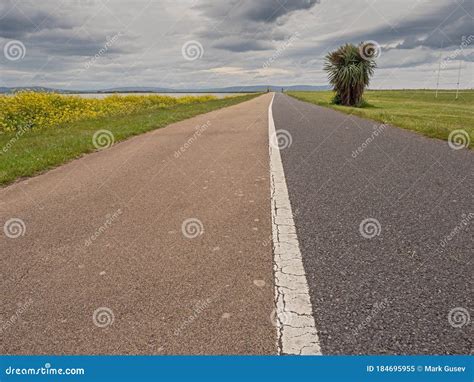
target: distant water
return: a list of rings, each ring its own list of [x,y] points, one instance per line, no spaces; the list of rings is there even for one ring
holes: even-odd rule
[[[129,95],[140,96],[155,95],[159,95],[175,97],[194,96],[198,96],[211,95],[220,98],[227,97],[225,96],[242,95],[246,93],[80,93],[78,94],[66,94],[69,95],[74,95],[79,96],[85,98],[92,98],[101,99],[111,95],[125,95],[123,96]]]

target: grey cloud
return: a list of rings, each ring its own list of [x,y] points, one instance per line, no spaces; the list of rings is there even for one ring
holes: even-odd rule
[[[408,21],[397,27],[401,34],[407,34],[404,38],[403,42],[396,46],[400,49],[411,49],[418,46],[430,47],[436,49],[442,47],[447,47],[460,45],[462,36],[467,36],[473,32],[473,18],[470,14],[466,12],[465,8],[454,3],[438,13],[429,17]]]
[[[14,62],[7,60],[2,60],[2,64],[6,67],[16,67],[31,73],[49,71],[53,73],[63,72],[69,69],[83,65],[83,62],[100,53],[102,61],[116,57],[121,54],[127,54],[135,51],[138,45],[132,33],[123,34],[116,38],[118,31],[113,23],[106,24],[101,22],[88,25],[82,25],[91,15],[90,0],[79,0],[68,3],[53,1],[39,3],[29,0],[16,1],[6,0],[0,4],[0,48],[7,40],[14,39],[20,40],[26,47],[26,57],[20,62]],[[102,21],[100,17],[96,17],[98,21]],[[113,38],[113,43],[107,43]]]
[[[462,35],[472,35],[472,0],[467,0],[458,8],[459,0],[382,0],[377,1],[357,0],[322,1],[286,0],[155,0],[46,0],[0,0],[0,61],[3,83],[16,86],[38,84],[54,87],[66,86],[79,89],[125,86],[157,85],[174,87],[222,86],[233,85],[236,78],[221,72],[209,72],[211,68],[230,67],[243,68],[238,78],[241,83],[250,84],[256,81],[289,84],[297,79],[301,83],[319,84],[327,79],[322,67],[322,61],[326,52],[345,42],[358,43],[365,40],[377,40],[383,48],[376,77],[390,72],[391,68],[399,68],[396,79],[383,78],[383,84],[408,85],[415,79],[424,78],[428,65],[435,66],[440,56],[439,48],[443,40],[443,54],[449,55],[458,48]],[[4,43],[9,39],[19,39],[27,46],[25,59],[16,62],[8,61],[1,53]],[[205,47],[202,59],[190,62],[184,59],[181,52],[182,45],[189,40],[197,40]],[[272,62],[273,73],[254,71],[274,55],[282,43],[297,32],[299,37]],[[124,34],[97,59],[93,59],[105,46],[107,39],[123,29]],[[471,45],[460,54],[466,68],[472,68],[473,54]],[[84,72],[85,64],[92,60],[92,64]]]
[[[259,51],[271,49],[273,47],[271,43],[262,41],[254,40],[247,40],[239,38],[231,37],[229,38],[224,38],[219,40],[213,44],[213,47],[230,51],[236,52]]]
[[[464,54],[463,56],[465,61],[470,62],[474,62],[474,52],[470,52],[472,53]]]
[[[403,20],[393,27],[389,25],[366,32],[355,35],[348,35],[351,41],[359,42],[365,40],[375,40],[382,45],[400,41],[394,48],[387,49],[411,49],[422,46],[436,49],[453,46],[460,45],[462,36],[472,34],[473,18],[469,11],[472,7],[472,1],[460,1],[454,2],[448,2],[444,6],[433,10],[427,9],[422,16],[408,18]]]
[[[474,3],[470,0],[461,0],[454,2],[446,0],[438,3],[429,3],[430,7],[425,3],[419,3],[418,13],[403,19],[395,25],[386,24],[380,27],[356,33],[352,32],[326,39],[316,50],[318,54],[322,54],[344,43],[351,42],[357,44],[363,41],[374,40],[381,44],[383,56],[389,52],[399,52],[399,56],[406,56],[401,52],[406,50],[408,55],[413,54],[415,58],[403,61],[399,59],[396,63],[378,62],[381,67],[414,67],[435,62],[438,55],[424,53],[416,48],[427,48],[433,51],[443,49],[454,49],[460,46],[463,36],[468,36],[472,34],[473,19],[470,11]],[[310,49],[299,49],[296,54],[301,57],[309,56],[312,54]],[[467,60],[465,55],[458,58]]]
[[[195,7],[203,11],[208,17],[216,19],[226,19],[230,16],[234,19],[251,21],[256,22],[272,23],[279,18],[290,14],[295,11],[309,9],[319,2],[319,0],[261,0],[257,1],[253,0],[243,0],[221,1],[217,2],[212,0],[207,0]]]
[[[60,56],[94,56],[101,50],[106,49],[107,55],[116,54],[125,54],[134,50],[128,43],[129,39],[124,35],[120,34],[121,32],[108,33],[108,36],[104,36],[102,33],[93,35],[79,31],[71,31],[49,30],[35,35],[26,40],[26,43],[46,54]]]
[[[0,5],[0,37],[11,39],[20,39],[30,33],[35,33],[42,30],[58,28],[65,29],[70,29],[74,26],[74,22],[70,19],[58,16],[46,9],[48,8],[43,6],[40,10],[36,4],[18,2],[14,2],[7,0]]]
[[[212,28],[207,28],[199,33],[200,37],[218,39],[212,46],[233,52],[240,52],[264,50],[274,48],[273,41],[279,41],[288,37],[292,33],[281,30],[285,23],[294,12],[308,10],[317,4],[320,0],[262,0],[258,1],[248,0],[236,0],[216,2],[210,0],[206,0],[196,7],[210,22]]]

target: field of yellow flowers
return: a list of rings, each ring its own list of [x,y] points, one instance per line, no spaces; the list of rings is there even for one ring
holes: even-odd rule
[[[172,107],[172,106],[207,102],[217,97],[211,96],[187,96],[179,98],[159,95],[150,95],[142,96],[130,95],[126,96],[118,95],[113,95],[100,99],[89,99],[73,96],[52,93],[20,92],[13,95],[0,96],[0,132],[8,132],[23,131],[27,129],[65,128],[70,123],[81,120],[93,119],[102,117],[133,114],[138,112]]]
[[[146,96],[121,96],[115,95],[101,99],[86,99],[74,96],[40,93],[18,93],[11,96],[0,96],[0,187],[23,177],[31,176],[98,149],[94,139],[96,132],[106,130],[112,137],[111,144],[117,143],[130,137],[163,127],[179,121],[246,101],[258,96],[258,93],[220,98],[206,96],[175,98],[156,95]]]

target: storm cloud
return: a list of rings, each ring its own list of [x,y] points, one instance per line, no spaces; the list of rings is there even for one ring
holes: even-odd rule
[[[473,3],[469,0],[383,0],[258,0],[180,0],[53,0],[42,2],[30,0],[3,0],[0,5],[0,86],[44,86],[77,89],[96,89],[120,86],[203,87],[262,84],[304,84],[321,85],[328,82],[322,67],[325,54],[343,43],[358,43],[369,40],[376,41],[383,49],[373,83],[373,87],[433,87],[440,57],[447,62],[442,77],[448,85],[455,81],[460,61],[462,69],[462,87],[472,87],[473,56]],[[26,48],[22,60],[9,60],[3,52],[5,46],[17,40]],[[186,58],[182,48],[190,41],[201,50],[197,60]]]
[[[54,8],[44,5],[42,10],[37,4],[26,2],[17,5],[18,1],[8,0],[3,0],[0,4],[0,37],[5,38],[19,39],[24,37],[29,34],[47,30],[57,29],[64,30],[70,30],[77,22],[70,18],[58,15],[54,13]]]
[[[282,0],[278,1],[272,0],[261,0],[257,1],[251,0],[241,0],[221,1],[217,2],[212,0],[205,0],[195,7],[197,9],[202,10],[207,16],[219,20],[226,19],[231,15],[233,20],[243,22],[248,21],[270,23],[274,22],[278,19],[289,15],[294,12],[300,10],[308,10],[320,1],[318,0]]]
[[[427,10],[428,14],[424,14],[418,17],[410,18],[402,21],[393,27],[380,28],[372,32],[383,41],[387,41],[402,40],[394,47],[397,49],[412,49],[416,47],[423,46],[436,49],[444,47],[460,46],[463,37],[474,33],[473,26],[474,28],[472,13],[474,1],[459,1],[450,3],[440,7],[428,8]]]

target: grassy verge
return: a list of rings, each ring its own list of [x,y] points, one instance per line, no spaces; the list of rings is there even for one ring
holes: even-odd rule
[[[36,130],[0,134],[0,185],[5,185],[19,178],[31,176],[64,163],[85,153],[91,152],[96,150],[93,144],[93,134],[102,128],[111,131],[115,142],[155,129],[201,114],[249,100],[258,95],[252,94],[208,101],[203,103],[177,105],[172,107],[123,116],[105,117],[93,120],[74,122],[65,128]]]
[[[437,99],[434,91],[418,90],[407,90],[387,91],[382,90],[378,91],[367,91],[363,96],[369,105],[359,108],[330,104],[334,93],[330,91],[314,92],[289,92],[288,94],[300,100],[331,108],[336,110],[400,127],[406,129],[418,132],[427,136],[447,140],[451,131],[458,129],[464,129],[470,136],[470,147],[474,148],[474,113],[472,112],[474,104],[474,90],[462,91],[459,95],[459,99],[455,101],[455,93],[440,92]]]

